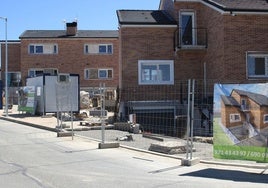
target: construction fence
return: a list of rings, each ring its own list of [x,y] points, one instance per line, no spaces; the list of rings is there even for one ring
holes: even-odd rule
[[[111,103],[111,95],[103,93],[103,98],[101,95],[102,87],[92,92],[99,95],[99,105],[88,109],[91,115],[82,122],[80,122],[81,126],[81,130],[76,131],[75,134],[88,137],[99,140],[103,142],[118,142],[122,145],[141,149],[154,151],[172,155],[178,155],[185,157],[190,148],[192,148],[193,153],[193,157],[198,157],[202,159],[213,159],[213,138],[213,87],[214,83],[208,83],[201,80],[185,80],[171,86],[153,86],[127,87],[121,90],[117,89],[114,93],[114,103]],[[93,115],[94,111],[105,110],[103,118],[100,113]],[[109,106],[104,104],[108,102],[109,100]],[[105,130],[101,129],[104,125]],[[193,146],[191,147],[187,149],[188,146]]]

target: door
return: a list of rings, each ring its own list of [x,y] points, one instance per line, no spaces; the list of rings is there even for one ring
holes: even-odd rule
[[[183,45],[195,45],[195,27],[194,12],[181,12],[180,17],[180,23],[181,33],[180,38],[182,46]]]

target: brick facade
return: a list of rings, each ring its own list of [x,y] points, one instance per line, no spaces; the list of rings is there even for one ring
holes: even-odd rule
[[[176,16],[174,18],[178,20],[180,11],[190,10],[195,12],[196,24],[197,28],[207,28],[207,48],[203,56],[198,57],[196,53],[192,53],[188,57],[194,58],[196,56],[196,61],[200,61],[201,64],[206,63],[206,74],[207,79],[211,79],[217,82],[225,83],[236,82],[242,83],[263,82],[267,82],[267,79],[251,80],[247,78],[247,70],[246,53],[250,51],[268,52],[268,14],[247,13],[233,14],[230,12],[225,12],[223,13],[208,6],[200,2],[174,2],[174,9],[168,9],[168,11],[172,10],[174,11],[169,13]],[[180,60],[180,51],[176,54]],[[199,76],[203,77],[201,70]]]
[[[122,73],[121,82],[121,87],[127,87],[129,86],[134,87],[138,87],[138,60],[174,60],[174,46],[172,45],[174,41],[174,36],[173,34],[175,30],[174,28],[134,28],[130,27],[130,28],[127,27],[120,29],[120,37],[121,69],[121,75]]]
[[[25,80],[28,74],[28,70],[31,68],[57,68],[59,73],[71,73],[80,75],[80,87],[98,87],[100,83],[104,83],[108,87],[117,87],[119,79],[118,56],[119,53],[118,48],[118,38],[112,39],[72,39],[21,39],[21,67],[22,79]],[[102,79],[88,80],[84,79],[84,70],[89,68],[109,68],[113,69],[113,79]],[[48,43],[57,44],[58,48],[58,54],[29,54],[28,49],[29,44],[45,44]],[[97,44],[106,44],[108,43],[113,45],[113,54],[84,54],[84,45],[93,43]]]
[[[228,83],[242,83],[267,82],[267,79],[247,79],[247,70],[246,53],[255,51],[268,53],[268,15],[259,13],[241,13],[233,14],[232,12],[220,11],[208,5],[202,1],[182,1],[162,0],[159,9],[164,10],[177,21],[179,27],[179,15],[181,11],[193,11],[195,15],[196,28],[205,28],[207,33],[207,47],[202,49],[194,48],[176,48],[176,33],[179,28],[173,27],[156,26],[146,27],[119,27],[119,38],[79,38],[75,37],[55,38],[46,38],[42,37],[38,38],[22,38],[19,43],[13,44],[9,43],[9,71],[21,71],[22,79],[24,84],[30,68],[57,68],[59,72],[63,73],[67,72],[79,74],[81,87],[98,87],[100,82],[105,84],[109,87],[117,87],[119,84],[121,88],[131,86],[138,87],[138,60],[174,60],[174,86],[182,80],[193,79],[202,79],[213,80],[213,82]],[[94,55],[84,54],[84,43],[113,43],[113,55]],[[113,79],[99,80],[84,80],[84,68],[113,68]],[[28,45],[31,43],[56,43],[58,46],[58,54],[53,55],[31,54],[28,53]],[[2,66],[4,62],[4,46],[2,41]]]
[[[20,41],[8,41],[8,71],[11,72],[20,72],[20,61],[21,63],[20,54],[20,50],[21,48]],[[5,42],[1,41],[0,45],[1,47],[1,67],[2,73],[1,78],[5,79],[4,78],[5,70]]]

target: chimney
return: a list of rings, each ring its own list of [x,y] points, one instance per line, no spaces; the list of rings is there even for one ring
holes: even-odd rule
[[[66,23],[66,35],[68,36],[72,36],[76,35],[77,31],[77,22],[73,22],[69,23]]]

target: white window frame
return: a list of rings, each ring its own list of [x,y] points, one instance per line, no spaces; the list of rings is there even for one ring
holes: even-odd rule
[[[238,113],[233,113],[235,114],[230,114],[230,122],[232,123],[236,122],[240,122],[241,120],[241,115]],[[238,118],[237,119],[237,117],[238,117]]]
[[[102,46],[105,46],[106,50],[105,52],[100,52],[100,50],[99,50],[99,54],[113,54],[113,45],[111,44],[99,44],[99,48]],[[108,52],[108,49],[110,45],[111,47],[111,52]]]
[[[264,120],[263,118],[264,123],[268,123],[268,114],[264,114]]]
[[[138,63],[138,81],[139,85],[174,85],[174,61],[172,60],[139,60]],[[157,67],[155,78],[157,79],[153,80],[147,80],[147,82],[144,78],[143,80],[144,74],[142,74],[142,66],[145,65],[156,65]],[[169,65],[169,81],[165,81],[161,80],[161,75],[159,71],[159,65]],[[151,76],[153,76],[152,74]]]
[[[253,52],[247,52],[247,58],[246,56],[247,61],[245,62],[247,62],[246,66],[247,74],[247,78],[250,79],[263,79],[263,78],[267,79],[268,77],[268,51],[267,53]],[[264,58],[265,63],[264,67],[265,69],[265,73],[266,74],[262,75],[251,74],[249,70],[250,67],[249,62],[250,58]]]
[[[39,71],[37,72],[42,72],[42,74],[50,73],[53,72],[57,72],[54,74],[54,73],[50,75],[56,75],[57,75],[58,71],[58,69],[54,68],[32,68],[28,70],[28,75],[29,77],[33,77],[37,76],[36,72]],[[30,72],[34,72],[33,73],[31,76]]]
[[[28,47],[28,53],[31,54],[58,54],[58,46],[57,44],[47,43],[38,43],[40,44],[34,43],[36,44],[29,44]],[[42,47],[42,52],[38,52],[37,50],[37,47]],[[46,50],[47,46],[48,47],[53,49],[50,51],[51,50]],[[32,53],[31,48],[31,47],[35,48],[32,50],[34,50]]]
[[[84,69],[84,78],[85,80],[89,80],[104,79],[113,79],[113,69],[111,68],[106,68],[108,69],[103,68],[99,69],[95,68],[88,68]],[[92,78],[91,78],[90,74],[90,70],[92,70],[93,71],[94,69],[97,73],[96,77]],[[106,77],[100,77],[100,71],[106,71]],[[111,71],[111,74],[109,74],[109,71]],[[111,75],[111,77],[108,76]]]
[[[104,54],[109,55],[113,54],[113,44],[109,44],[111,43],[107,44],[84,44],[84,54]],[[89,47],[90,45],[94,46],[95,45],[98,50],[93,52],[90,52]],[[105,46],[106,47],[106,51],[104,52],[100,52],[100,48],[101,46]],[[108,52],[109,45],[111,48],[111,52]]]
[[[193,46],[197,44],[196,27],[196,22],[195,11],[189,10],[181,10],[179,16],[179,27],[181,28],[180,35],[181,46],[185,46],[185,47],[189,46]],[[182,32],[183,27],[182,26],[182,17],[184,16],[192,16],[192,44],[184,44],[182,40],[183,39]]]
[[[98,75],[96,73],[96,77],[92,77],[90,73],[92,71],[96,71],[98,74],[98,69],[96,68],[88,68],[84,69],[84,79],[87,80],[97,80],[98,79]]]
[[[98,69],[98,78],[101,79],[109,79],[113,78],[113,70],[111,69]],[[103,77],[99,76],[102,74],[99,72],[104,71],[106,72],[106,77]],[[111,71],[111,77],[109,77],[109,71]]]

